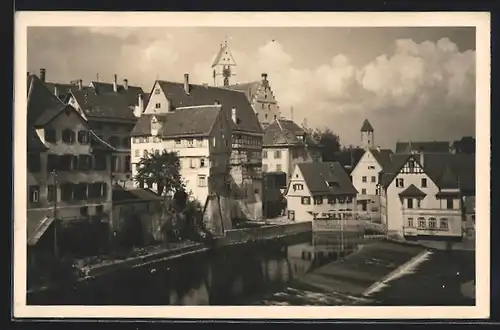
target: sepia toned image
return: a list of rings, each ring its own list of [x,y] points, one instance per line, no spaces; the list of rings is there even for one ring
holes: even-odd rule
[[[24,20],[16,51],[24,52],[16,69],[15,140],[26,137],[25,143],[16,141],[15,267],[14,306],[25,316],[50,316],[175,317],[209,317],[211,307],[226,306],[217,316],[301,318],[300,309],[280,310],[280,317],[273,307],[304,308],[304,317],[320,317],[318,307],[332,307],[322,318],[361,317],[372,307],[392,306],[384,312],[371,309],[371,318],[397,314],[391,307],[435,307],[411,318],[443,317],[447,306],[465,308],[454,317],[488,316],[489,294],[489,30],[489,16],[472,16],[470,22],[449,16],[450,24],[423,26],[422,20],[375,15],[371,26],[355,17],[336,21],[319,14],[252,14],[193,14],[192,18],[142,14],[143,24],[123,25],[133,20],[119,14],[73,14],[33,15]],[[207,312],[189,312],[181,306],[207,306]],[[217,24],[217,15],[228,17],[224,24]],[[344,313],[332,308],[354,308]],[[476,228],[476,195],[479,217]]]

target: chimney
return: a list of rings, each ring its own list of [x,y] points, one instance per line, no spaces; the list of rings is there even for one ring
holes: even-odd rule
[[[267,79],[267,73],[262,73],[261,76],[263,81],[266,81]]]
[[[58,86],[57,84],[54,84],[54,94],[57,98],[59,94]]]
[[[137,117],[140,117],[144,111],[144,103],[143,96],[142,94],[138,94],[138,105],[135,109],[134,111],[134,115]]]
[[[128,90],[128,79],[124,79],[123,82],[123,84],[124,90]]]
[[[380,146],[377,146],[376,148],[379,153],[381,149]]]
[[[234,123],[238,122],[237,121],[237,112],[236,107],[233,106],[232,109],[231,116]]]
[[[421,151],[419,153],[419,162],[421,167],[424,168],[424,153],[425,152]]]
[[[186,73],[184,75],[184,90],[186,94],[189,94],[190,93],[189,82],[189,75],[190,74]]]
[[[83,83],[82,79],[78,79],[78,89],[81,90],[83,89]]]
[[[40,68],[40,75],[39,77],[42,82],[45,82],[46,80],[46,69],[42,68]]]
[[[220,105],[220,101],[216,100],[214,102],[215,105]]]
[[[113,87],[114,92],[117,92],[118,91],[117,86],[117,76],[118,75],[114,74]]]

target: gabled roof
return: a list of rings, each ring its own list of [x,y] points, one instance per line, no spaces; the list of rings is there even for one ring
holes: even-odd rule
[[[374,131],[373,127],[369,121],[367,120],[369,119],[365,119],[363,123],[360,131],[363,132],[372,132]]]
[[[27,111],[27,127],[41,127],[52,118],[59,114],[66,105],[48,89],[46,85],[35,75],[31,75],[28,79],[28,88]]]
[[[253,81],[251,82],[239,84],[231,85],[227,88],[239,91],[244,92],[247,98],[250,102],[252,101],[254,97],[262,83],[261,81]]]
[[[448,141],[416,141],[418,142],[411,141],[406,142],[396,142],[396,148],[395,153],[411,153],[412,150],[420,152],[431,153],[431,152],[436,153],[449,153],[450,145]]]
[[[45,82],[45,84],[50,91],[55,95],[56,91],[56,87],[57,89],[57,96],[61,99],[65,98],[70,92],[72,90],[77,90],[79,86],[71,83],[61,83]]]
[[[316,142],[299,126],[294,122],[292,120],[276,119],[267,126],[264,131],[263,146],[276,146],[280,145],[297,146],[303,146],[310,145],[315,146]],[[303,136],[306,140],[300,140],[297,136]]]
[[[126,189],[120,186],[113,186],[113,194],[112,198],[114,203],[129,202],[154,201],[155,200],[159,201],[164,200],[164,197],[160,196],[151,190],[149,189],[136,188],[132,189]]]
[[[139,119],[131,133],[131,136],[142,136],[151,134],[151,121],[154,115],[160,123],[162,128],[159,135],[164,138],[171,138],[185,136],[208,136],[211,132],[220,112],[222,111],[221,106],[210,105],[203,107],[179,108],[169,113],[153,114],[143,114]]]
[[[218,64],[220,63],[224,63],[231,64],[229,65],[235,64],[234,58],[233,58],[228,46],[225,44],[226,45],[221,45],[221,47],[212,64],[212,68]]]
[[[126,90],[123,85],[117,84],[117,92],[114,92],[113,83],[109,83],[92,81],[91,84],[95,90],[99,93],[105,94],[110,93],[121,95],[124,99],[127,105],[138,105],[138,96],[144,93],[143,89],[138,86],[127,85],[129,86]]]
[[[423,155],[423,164],[420,164],[420,154],[411,155],[407,154],[392,154],[392,163],[382,175],[382,184],[386,189],[393,180],[411,156],[422,166],[424,171],[435,184],[441,189],[460,188],[464,191],[475,191],[475,155],[442,153],[427,153]]]
[[[310,163],[301,163],[297,164],[303,176],[308,188],[313,196],[324,195],[350,195],[359,193],[353,185],[348,175],[340,163],[336,162],[312,162]],[[328,184],[329,182],[334,183],[331,188]]]
[[[127,104],[127,101],[125,97],[119,93],[95,91],[92,87],[85,87],[80,90],[72,90],[71,93],[83,111],[87,118],[97,119],[101,118],[126,120],[135,122],[137,118],[134,114],[134,110],[131,105]]]
[[[173,108],[195,106],[213,105],[217,101],[221,103],[223,109],[226,114],[227,118],[231,118],[231,109],[236,106],[237,112],[238,124],[231,120],[232,129],[235,131],[263,134],[262,129],[255,113],[244,93],[225,88],[214,87],[201,85],[189,84],[189,95],[185,92],[183,83],[171,82],[158,80],[157,82],[168,100],[170,101]]]
[[[413,184],[412,184],[406,188],[406,189],[399,193],[399,196],[404,197],[425,197],[426,195],[426,194]]]
[[[391,156],[393,153],[393,151],[389,149],[380,149],[372,148],[374,149],[369,149],[372,154],[382,168],[382,170],[386,169],[387,168],[391,165]]]

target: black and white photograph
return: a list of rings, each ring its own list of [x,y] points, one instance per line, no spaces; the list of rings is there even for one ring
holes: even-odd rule
[[[489,130],[490,116],[489,15],[484,13],[365,13],[356,15],[333,13],[144,13],[24,12],[16,16],[15,94],[14,313],[22,317],[182,317],[337,318],[350,317],[473,318],[489,316]],[[185,306],[205,306],[204,310],[188,310]],[[421,314],[414,307],[428,307]],[[394,307],[412,307],[395,311]]]

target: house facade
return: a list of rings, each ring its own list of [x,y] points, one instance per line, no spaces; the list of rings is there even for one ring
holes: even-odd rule
[[[445,153],[420,153],[414,152],[410,154],[402,154],[394,155],[391,166],[381,176],[381,189],[382,217],[387,227],[388,234],[407,239],[462,239],[466,218],[465,201],[475,197],[475,161],[474,156]]]
[[[154,83],[147,106],[143,114],[154,114],[160,112],[164,113],[175,112],[176,108],[188,107],[220,105],[223,113],[226,117],[230,128],[225,133],[225,138],[231,138],[231,151],[229,171],[230,175],[230,193],[232,197],[238,204],[241,211],[240,216],[250,219],[258,219],[262,217],[262,145],[263,131],[251,106],[246,97],[243,93],[226,88],[213,87],[206,85],[189,84],[189,75],[185,74],[183,83],[172,82],[159,80]]]
[[[292,221],[313,221],[314,228],[330,230],[341,229],[336,227],[343,225],[347,228],[350,226],[357,226],[358,222],[355,215],[356,199],[357,192],[341,164],[337,162],[312,162],[310,163],[300,163],[295,166],[286,194],[288,219]]]
[[[271,88],[267,73],[261,73],[261,80],[244,83],[240,83],[229,86],[230,89],[237,90],[244,93],[252,106],[259,121],[264,129],[275,120],[281,118],[279,106],[277,101]]]
[[[363,155],[354,168],[351,173],[352,182],[358,192],[357,199],[357,206],[356,210],[361,214],[365,214],[368,219],[377,221],[380,220],[380,191],[378,183],[379,179],[379,173],[389,166],[391,162],[392,151],[388,149],[370,148],[365,150]]]
[[[83,117],[72,107],[65,104],[52,93],[38,77],[31,75],[28,79],[28,121],[27,190],[27,246],[35,248],[49,228],[57,220],[55,225],[63,231],[78,225],[91,223],[100,224],[111,230],[113,226],[111,198],[112,192],[110,163],[111,155],[114,150],[111,146],[97,137]],[[62,234],[58,242],[62,251],[79,243],[84,246],[92,245],[88,238],[73,236],[69,239]],[[98,241],[97,237],[92,243]]]

